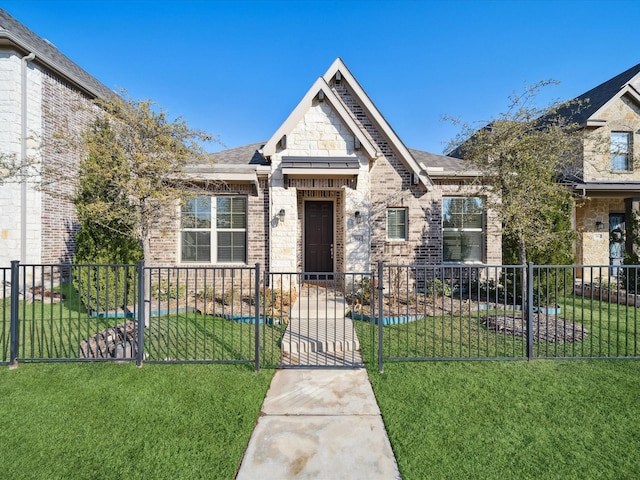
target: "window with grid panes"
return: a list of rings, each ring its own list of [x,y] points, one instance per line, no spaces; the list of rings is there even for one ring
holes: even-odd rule
[[[219,197],[196,197],[185,202],[181,209],[181,262],[210,263],[246,263],[247,253],[247,198],[242,196],[235,197],[227,196]]]
[[[482,262],[484,248],[484,208],[482,199],[478,197],[444,197],[443,202],[442,224],[443,242],[443,262]]]

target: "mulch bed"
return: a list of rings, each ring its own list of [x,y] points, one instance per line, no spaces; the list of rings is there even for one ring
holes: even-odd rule
[[[536,313],[533,319],[533,337],[535,341],[560,342],[576,342],[583,341],[589,332],[583,327],[553,315]],[[498,315],[489,315],[481,318],[482,323],[488,329],[497,333],[502,333],[524,337],[526,337],[526,323],[521,315],[515,314],[502,314]]]

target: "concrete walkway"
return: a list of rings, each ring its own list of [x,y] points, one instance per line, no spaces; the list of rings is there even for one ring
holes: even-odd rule
[[[341,366],[362,367],[363,363],[360,351],[360,345],[351,319],[346,317],[346,302],[342,293],[336,289],[316,287],[302,289],[299,296],[291,310],[289,323],[281,342],[282,357],[281,362],[283,366]]]
[[[365,369],[287,369],[276,372],[265,400],[258,423],[253,433],[237,476],[237,480],[258,480],[315,479],[385,480],[400,479],[399,473],[375,398]]]
[[[350,319],[344,318],[345,302],[339,293],[321,292],[301,296],[292,310],[292,318],[282,343],[283,363],[313,367],[331,365],[332,369],[298,368],[278,370],[274,376],[262,408],[260,416],[237,475],[237,480],[339,479],[360,480],[394,480],[400,478],[397,466],[373,391],[362,363],[357,336]]]

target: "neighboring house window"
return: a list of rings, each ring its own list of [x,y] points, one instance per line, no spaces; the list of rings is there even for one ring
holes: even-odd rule
[[[387,208],[387,240],[407,240],[407,208]]]
[[[610,147],[611,159],[611,170],[618,171],[627,171],[632,169],[632,154],[631,132],[612,132],[611,135]]]
[[[443,262],[483,262],[483,239],[484,235],[483,224],[483,200],[478,197],[444,197],[443,202]]]
[[[190,199],[181,208],[181,261],[186,262],[221,263],[246,263],[246,249],[247,201],[246,197],[199,197]]]

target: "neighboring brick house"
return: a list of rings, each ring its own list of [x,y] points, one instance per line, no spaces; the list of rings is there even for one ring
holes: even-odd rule
[[[31,264],[67,262],[73,258],[75,233],[78,227],[73,206],[69,199],[73,191],[73,184],[60,178],[69,178],[77,168],[79,160],[78,154],[60,152],[55,146],[54,137],[61,132],[80,132],[91,119],[91,99],[114,94],[108,88],[72,62],[50,43],[36,35],[0,8],[0,152],[5,157],[12,157],[19,161],[33,162],[52,167],[61,175],[53,182],[49,182],[46,189],[37,188],[38,178],[32,177],[23,182],[16,177],[0,185],[0,266],[7,266],[12,259]]]
[[[640,142],[640,64],[633,67],[575,98],[571,105],[580,104],[580,109],[570,107],[560,113],[581,126],[585,134],[582,153],[566,181],[574,191],[578,200],[574,217],[574,223],[578,235],[576,243],[577,264],[594,265],[620,264],[624,255],[632,249],[631,238],[625,234],[634,213],[640,209],[640,170],[638,166],[638,146]],[[612,267],[610,274],[615,276],[618,270]]]
[[[272,272],[341,272],[368,271],[378,261],[407,264],[476,263],[501,264],[501,235],[495,212],[488,211],[473,184],[478,172],[465,170],[461,160],[406,148],[342,61],[338,58],[313,85],[284,122],[267,141],[214,154],[214,166],[193,166],[189,173],[195,178],[218,182],[218,191],[191,201],[179,208],[182,217],[157,231],[150,263],[186,265],[251,265],[258,262]]]

